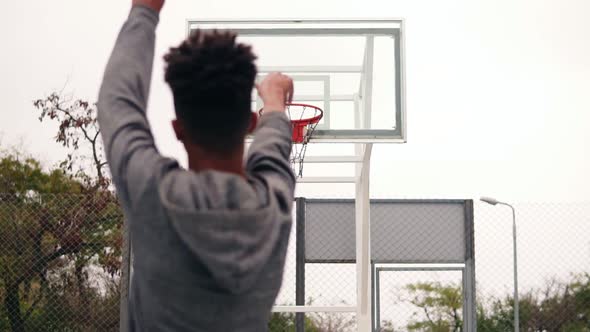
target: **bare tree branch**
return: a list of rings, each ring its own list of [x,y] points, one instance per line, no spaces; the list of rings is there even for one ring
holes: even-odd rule
[[[74,253],[79,252],[85,245],[81,244],[77,246],[65,246],[60,248],[54,252],[40,258],[31,266],[22,273],[20,277],[16,279],[15,284],[18,285],[22,283],[29,275],[38,273],[44,269],[51,262],[63,256]]]

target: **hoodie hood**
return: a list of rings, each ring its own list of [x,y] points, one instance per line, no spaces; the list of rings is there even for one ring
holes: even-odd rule
[[[290,227],[290,215],[283,216],[267,199],[261,200],[255,184],[235,175],[211,171],[195,173],[185,171],[183,175],[168,177],[169,181],[163,181],[160,192],[165,211],[175,231],[183,243],[198,260],[203,264],[219,287],[233,294],[245,293],[257,282],[263,269],[269,265],[274,255],[285,256],[278,247]],[[211,188],[225,188],[225,191],[212,191]],[[199,190],[205,186],[207,191]],[[260,201],[268,203],[260,205]]]

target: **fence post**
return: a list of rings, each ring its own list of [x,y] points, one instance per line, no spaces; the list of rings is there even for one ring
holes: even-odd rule
[[[120,287],[121,294],[120,295],[120,321],[119,328],[120,332],[129,332],[128,305],[128,298],[130,282],[131,245],[129,227],[127,220],[124,218],[123,227],[122,259]]]
[[[475,332],[477,328],[476,297],[475,272],[475,262],[474,215],[474,204],[473,200],[465,200],[465,242],[466,246],[465,269],[463,275],[463,284],[465,300],[464,306],[465,310],[464,325],[465,332]]]
[[[305,305],[305,203],[305,198],[297,198],[296,201],[296,305]],[[296,313],[296,332],[304,332],[305,328],[305,313]]]

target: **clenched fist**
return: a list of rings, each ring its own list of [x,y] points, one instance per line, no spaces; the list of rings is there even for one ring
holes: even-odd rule
[[[280,73],[274,72],[266,76],[257,86],[258,93],[264,104],[264,112],[277,111],[284,111],[287,103],[291,103],[294,91],[292,79],[290,77]]]

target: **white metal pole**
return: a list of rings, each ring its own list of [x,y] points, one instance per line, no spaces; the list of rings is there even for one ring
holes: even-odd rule
[[[363,105],[363,114],[362,129],[371,129],[372,104],[373,88],[374,54],[374,37],[369,35],[366,39],[365,55],[364,62],[362,77],[363,83],[362,87],[363,87],[362,93]]]
[[[519,332],[519,305],[518,282],[518,272],[517,249],[517,238],[516,219],[516,215],[515,210],[513,206],[509,204],[503,203],[505,205],[510,207],[512,211],[513,221],[513,261],[514,267],[513,265],[514,281],[514,331]]]
[[[519,305],[518,282],[518,271],[517,248],[517,236],[516,219],[516,215],[515,208],[511,205],[507,203],[498,201],[491,199],[487,198],[482,200],[492,205],[498,204],[502,205],[507,206],[512,210],[512,226],[513,248],[513,280],[514,288],[513,292],[514,308],[514,332],[519,332]]]
[[[356,204],[356,250],[357,284],[357,324],[359,332],[365,332],[370,331],[372,326],[371,300],[371,286],[370,249],[370,202],[369,189],[370,161],[372,149],[372,144],[365,144],[362,149],[363,163],[357,165]]]
[[[357,303],[358,307],[357,320],[358,332],[370,332],[372,328],[371,287],[370,240],[370,195],[369,191],[370,185],[370,161],[372,149],[372,143],[367,144],[357,145],[357,153],[361,151],[363,160],[361,164],[357,164],[356,205],[356,252],[357,274]],[[361,76],[361,83],[360,96],[362,99],[362,114],[360,128],[370,128],[370,117],[372,106],[373,47],[374,49],[373,36],[368,36],[366,40],[363,68]]]
[[[519,307],[518,284],[518,271],[517,248],[517,236],[516,219],[516,215],[515,208],[511,205],[507,203],[499,201],[497,199],[489,197],[481,197],[480,200],[488,204],[494,205],[494,206],[498,204],[508,206],[512,211],[512,218],[513,251],[513,265],[514,281],[513,279],[514,287],[514,293],[513,297],[514,303],[514,332],[519,332]]]

